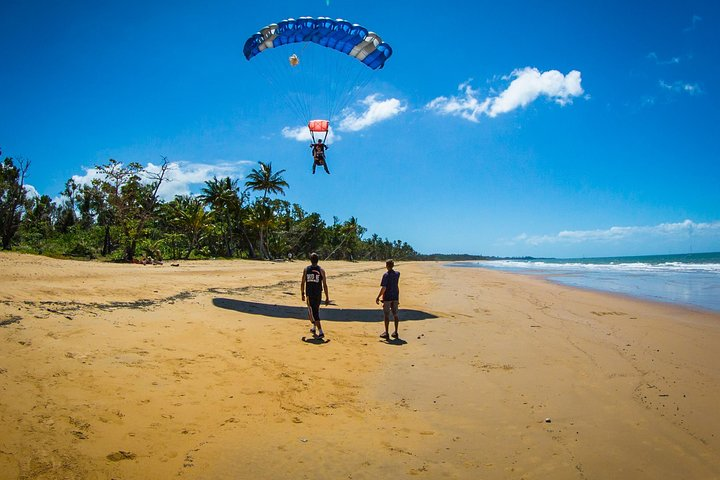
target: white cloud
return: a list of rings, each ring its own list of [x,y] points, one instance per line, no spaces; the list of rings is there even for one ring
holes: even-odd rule
[[[171,162],[170,167],[166,174],[167,181],[163,182],[159,190],[159,195],[164,199],[172,199],[176,195],[185,195],[189,194],[193,191],[197,192],[204,184],[207,180],[211,180],[214,177],[222,178],[226,177],[237,178],[244,178],[247,167],[256,163],[248,161],[222,161],[215,164],[180,162]],[[147,170],[152,173],[158,173],[161,166],[148,163]]]
[[[29,198],[37,198],[41,196],[35,187],[29,184],[24,184],[24,186],[26,193],[26,197]]]
[[[552,235],[529,235],[524,233],[514,238],[512,244],[524,244],[535,246],[546,244],[576,244],[590,242],[599,242],[604,243],[617,241],[636,240],[648,238],[685,239],[691,236],[720,236],[720,221],[705,223],[696,223],[689,219],[682,222],[672,223],[665,223],[653,226],[614,226],[609,229],[565,231]]]
[[[379,100],[379,94],[374,94],[368,96],[359,103],[364,106],[364,111],[359,114],[353,111],[346,109],[343,113],[343,117],[340,121],[338,129],[341,131],[348,131],[353,132],[365,129],[377,123],[394,117],[405,111],[407,108],[401,101],[395,98],[391,98],[386,100]]]
[[[459,116],[471,121],[477,122],[479,116],[488,111],[491,101],[489,98],[482,101],[482,102],[477,99],[478,91],[472,88],[468,81],[459,85],[458,89],[465,94],[461,97],[446,97],[442,96],[433,100],[426,105],[427,109],[435,111],[442,114]]]
[[[309,130],[307,126],[300,126],[296,127],[284,127],[282,130],[282,135],[286,138],[294,140],[301,142],[305,142],[312,141],[311,135]]]
[[[246,168],[255,162],[245,161],[221,161],[214,164],[183,162],[170,162],[163,182],[158,192],[160,197],[165,200],[169,200],[178,195],[186,195],[198,191],[204,185],[205,181],[210,180],[214,177],[223,178],[223,177],[240,178],[244,177]],[[73,175],[73,180],[78,184],[90,184],[94,178],[101,179],[105,177],[95,168],[87,168],[84,175]],[[150,174],[160,173],[160,166],[149,162],[146,169]]]
[[[512,80],[506,89],[496,96],[480,99],[478,91],[472,88],[468,81],[458,86],[463,95],[448,97],[442,96],[434,99],[426,105],[427,109],[441,114],[458,116],[474,122],[478,122],[481,115],[492,117],[524,107],[543,96],[562,106],[572,103],[574,97],[582,96],[584,91],[581,85],[582,80],[580,71],[574,70],[565,75],[556,70],[541,72],[536,68],[526,67],[514,71],[503,80]]]
[[[304,126],[290,127],[284,127],[282,130],[282,135],[286,138],[306,143],[312,142],[311,134],[307,126],[303,125]],[[341,136],[335,133],[331,125],[329,129],[327,138],[325,143],[331,144],[337,141],[341,140]],[[318,137],[323,139],[324,132]],[[318,138],[317,134],[315,138]]]
[[[358,113],[350,109],[346,109],[341,113],[341,117],[338,122],[337,130],[336,132],[331,125],[329,131],[326,143],[331,144],[341,140],[342,138],[337,131],[351,132],[359,131],[369,127],[377,123],[394,117],[407,110],[407,108],[400,100],[393,98],[385,100],[380,100],[378,94],[374,94],[366,97],[358,103],[362,106],[362,111]],[[301,142],[308,142],[313,141],[307,126],[298,126],[296,127],[284,127],[281,133],[286,138]]]
[[[493,100],[488,115],[493,117],[500,113],[505,113],[520,107],[525,107],[542,95],[546,96],[562,106],[572,103],[572,97],[584,94],[581,84],[581,75],[579,71],[573,70],[565,76],[557,70],[553,70],[541,73],[538,69],[528,67],[521,70],[517,70],[510,76],[515,78],[506,90]]]
[[[85,175],[73,175],[72,178],[77,185],[91,184],[94,179],[102,179],[103,177],[98,171],[95,167],[91,168],[85,168]]]

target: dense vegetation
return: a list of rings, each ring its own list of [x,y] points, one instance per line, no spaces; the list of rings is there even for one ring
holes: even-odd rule
[[[386,258],[413,259],[419,256],[406,242],[384,240],[376,234],[363,238],[367,230],[353,217],[341,222],[337,217],[330,226],[316,213],[308,213],[300,206],[278,198],[289,186],[282,176],[284,170],[274,171],[271,163],[261,163],[248,174],[242,186],[239,179],[215,178],[206,182],[199,196],[183,195],[164,202],[158,195],[158,189],[167,179],[169,164],[165,158],[158,172],[150,172],[138,163],[123,164],[112,159],[97,168],[100,176],[89,184],[78,185],[73,179],[67,181],[59,205],[48,196],[28,196],[24,184],[30,163],[22,159],[6,158],[0,166],[0,233],[3,248],[50,255],[133,261],[144,256],[165,260],[214,257],[267,259],[284,258],[304,258],[315,250],[323,259],[378,260]]]

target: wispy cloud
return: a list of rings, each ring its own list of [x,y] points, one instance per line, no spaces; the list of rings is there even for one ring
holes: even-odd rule
[[[546,97],[559,105],[564,106],[572,103],[574,97],[579,97],[585,93],[581,85],[582,80],[580,71],[574,70],[565,75],[556,70],[541,72],[536,68],[526,67],[514,71],[502,80],[511,80],[507,88],[495,96],[480,98],[479,91],[472,88],[469,82],[461,83],[458,88],[462,95],[448,97],[442,96],[434,99],[426,105],[426,109],[433,111],[440,114],[458,116],[476,123],[482,115],[492,117],[525,107],[541,97]]]
[[[659,85],[663,90],[674,93],[682,94],[695,95],[702,94],[703,92],[700,86],[696,83],[690,83],[681,81],[677,81],[670,83],[660,80]]]
[[[665,223],[652,226],[614,226],[608,229],[588,230],[569,230],[550,235],[529,235],[524,233],[514,238],[509,244],[524,244],[532,246],[537,246],[545,244],[575,244],[595,242],[614,242],[624,240],[637,240],[645,238],[667,238],[686,239],[691,236],[720,236],[720,221],[705,223],[696,223],[689,219],[682,222],[674,223]]]
[[[672,57],[668,59],[661,59],[656,52],[652,52],[647,55],[648,60],[649,59],[656,63],[654,64],[661,65],[677,65],[681,63],[681,57]]]
[[[169,200],[178,195],[187,195],[199,191],[206,181],[216,177],[221,178],[225,177],[238,178],[244,177],[247,170],[255,162],[245,161],[220,161],[216,163],[170,162],[164,181],[158,192],[162,199]],[[72,179],[78,184],[89,184],[94,179],[100,179],[104,178],[95,167],[85,169],[85,173],[81,175],[73,175]],[[161,165],[150,162],[145,168],[150,174],[159,173]]]
[[[444,97],[446,96],[437,97],[427,104],[425,108],[440,114],[446,115],[459,116],[469,121],[477,122],[482,114],[488,114],[492,99],[488,98],[483,100],[479,100],[479,91],[472,88],[468,81],[458,85],[458,89],[463,94],[459,96]]]
[[[702,17],[698,15],[693,15],[691,21],[691,25],[685,28],[684,30],[685,32],[689,32],[695,30],[700,22],[702,21]]]
[[[346,109],[343,113],[343,117],[340,121],[338,129],[342,131],[354,132],[362,130],[382,121],[387,120],[396,116],[408,109],[400,100],[393,98],[381,100],[378,94],[374,94],[368,96],[359,103],[364,107],[361,113]]]
[[[652,93],[649,94],[653,101],[648,103],[644,97],[641,101],[641,106],[652,106],[658,100],[674,101],[680,96],[692,96],[701,95],[705,93],[699,83],[690,81],[683,80],[680,76],[684,65],[692,63],[693,57],[692,53],[682,53],[678,55],[670,56],[664,56],[664,54],[653,51],[645,56],[649,60],[662,71],[660,79],[655,81],[655,87]],[[696,29],[702,18],[694,14],[691,21],[691,26],[683,29],[686,33]],[[661,77],[669,75],[673,75],[681,80],[674,79],[671,82]],[[655,99],[655,94],[660,97]]]

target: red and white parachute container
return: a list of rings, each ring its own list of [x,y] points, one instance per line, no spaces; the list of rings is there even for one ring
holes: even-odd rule
[[[314,143],[316,143],[315,133],[319,134],[324,133],[323,142],[326,140],[329,132],[329,120],[323,120],[317,119],[315,120],[310,120],[308,123],[308,128]]]

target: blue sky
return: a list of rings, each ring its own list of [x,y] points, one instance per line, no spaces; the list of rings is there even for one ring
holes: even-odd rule
[[[368,232],[408,242],[421,252],[458,252],[504,256],[601,256],[720,251],[720,4],[713,1],[580,2],[576,1],[419,1],[368,3],[337,0],[256,2],[53,2],[4,0],[0,5],[0,147],[5,155],[31,160],[28,182],[39,192],[56,198],[68,178],[89,179],[93,168],[111,158],[153,166],[164,156],[177,165],[164,195],[195,192],[213,175],[241,178],[260,161],[272,161],[274,169],[284,169],[290,187],[285,198],[321,215],[328,221],[355,216]],[[245,40],[264,25],[300,15],[344,18],[368,27],[393,47],[394,54],[343,116],[355,122],[333,119],[335,138],[327,155],[332,174],[310,174],[311,160],[306,141],[293,139],[289,132],[303,123],[276,90],[241,53]]]

